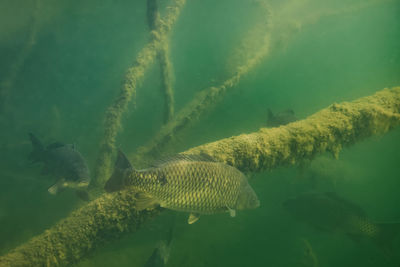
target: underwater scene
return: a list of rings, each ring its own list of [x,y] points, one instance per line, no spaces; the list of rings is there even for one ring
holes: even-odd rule
[[[100,1],[0,0],[0,266],[72,266],[83,267],[106,266],[152,267],[269,266],[331,267],[342,266],[400,266],[400,0],[104,0]]]

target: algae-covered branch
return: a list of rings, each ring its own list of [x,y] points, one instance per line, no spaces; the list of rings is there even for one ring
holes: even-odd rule
[[[172,26],[176,21],[186,1],[187,0],[175,0],[168,8],[169,11],[162,21],[158,23],[154,30],[151,31],[151,38],[147,45],[141,50],[136,59],[134,65],[127,70],[124,84],[120,91],[119,95],[108,109],[105,116],[104,128],[104,135],[102,140],[95,170],[95,179],[91,185],[92,188],[97,189],[103,186],[109,174],[111,163],[111,156],[115,149],[115,145],[116,137],[121,127],[121,121],[123,113],[125,112],[128,104],[136,94],[136,89],[141,80],[144,76],[149,67],[153,62],[157,54],[160,49],[165,49],[165,44],[168,40],[167,36],[171,30]]]
[[[207,154],[217,159],[230,164],[242,170],[256,172],[285,165],[298,163],[305,159],[311,159],[321,153],[328,151],[337,156],[342,147],[350,145],[371,136],[385,133],[400,124],[400,86],[389,89],[385,89],[373,95],[350,102],[334,104],[303,120],[277,128],[267,129],[263,128],[256,132],[228,138],[190,149],[183,153],[190,154]],[[66,265],[78,261],[107,241],[118,238],[127,232],[135,232],[146,220],[160,213],[159,209],[139,212],[134,209],[135,201],[134,194],[128,189],[111,194],[105,194],[76,211],[53,227],[13,250],[0,258],[0,266],[47,266]]]

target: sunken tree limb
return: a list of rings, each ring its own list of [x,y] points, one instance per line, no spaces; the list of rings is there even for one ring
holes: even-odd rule
[[[95,190],[103,187],[110,173],[111,161],[112,155],[115,149],[115,143],[116,137],[121,128],[121,122],[123,114],[126,111],[128,104],[135,95],[138,84],[144,76],[145,73],[153,62],[159,50],[164,47],[166,42],[168,42],[168,36],[184,5],[187,0],[174,0],[172,4],[167,8],[168,12],[163,19],[159,19],[155,29],[151,31],[151,35],[150,40],[146,46],[140,51],[135,61],[134,65],[127,70],[124,84],[118,96],[108,109],[105,116],[105,120],[104,124],[105,128],[103,137],[101,143],[100,151],[97,160],[95,170],[94,179],[91,183],[90,187]]]
[[[298,163],[305,159],[311,159],[324,152],[331,152],[337,156],[342,147],[351,145],[371,136],[383,134],[400,124],[400,87],[381,90],[373,95],[350,102],[345,102],[332,105],[303,120],[276,128],[262,128],[256,132],[228,138],[193,148],[182,153],[189,154],[207,154],[219,160],[232,165],[243,171],[257,172],[282,166]],[[118,238],[127,232],[136,231],[145,221],[159,213],[161,209],[147,210],[139,212],[134,209],[135,203],[134,193],[128,189],[110,194],[106,193],[74,212],[68,217],[43,233],[33,238],[0,258],[0,266],[49,266],[66,265],[78,261],[97,247],[112,239]]]

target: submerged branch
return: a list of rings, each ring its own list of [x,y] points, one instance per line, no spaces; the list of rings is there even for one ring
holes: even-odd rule
[[[243,58],[241,64],[234,64],[236,68],[233,75],[219,85],[210,87],[202,90],[195,96],[193,100],[183,107],[180,111],[176,113],[173,119],[163,126],[160,130],[145,146],[139,147],[136,153],[131,155],[138,161],[148,162],[148,161],[159,157],[161,153],[170,153],[169,148],[172,147],[177,136],[185,129],[193,125],[200,116],[209,111],[223,99],[227,91],[238,85],[241,79],[256,67],[259,63],[267,58],[271,54],[272,50],[277,49],[287,46],[289,41],[295,34],[299,33],[304,26],[316,23],[320,19],[325,17],[348,13],[355,12],[371,6],[393,1],[394,0],[377,0],[363,1],[359,4],[354,4],[350,5],[345,8],[329,7],[324,6],[317,8],[315,13],[309,12],[310,8],[315,2],[308,0],[296,0],[280,3],[276,6],[272,6],[269,1],[263,0],[257,0],[259,6],[263,14],[263,20],[243,38],[243,43],[239,45],[231,59],[227,59],[229,63],[237,57]]]
[[[149,42],[139,53],[133,66],[128,69],[125,78],[125,82],[121,90],[119,95],[114,102],[108,109],[105,116],[105,130],[95,168],[94,180],[91,184],[91,188],[96,190],[103,187],[104,184],[109,175],[112,155],[115,149],[115,143],[116,137],[120,129],[122,116],[126,109],[128,104],[135,95],[138,84],[153,61],[161,47],[163,47],[168,38],[168,35],[173,25],[177,19],[186,0],[174,0],[172,5],[167,8],[168,13],[157,25],[155,29],[151,33],[151,38]]]
[[[158,52],[157,57],[159,62],[161,73],[161,90],[164,96],[164,123],[169,122],[172,118],[174,114],[174,103],[173,80],[173,71],[172,64],[170,60],[169,40],[166,40],[160,48]],[[154,30],[158,24],[162,22],[160,19],[160,15],[158,11],[158,0],[147,0],[147,17],[148,23],[150,30]]]
[[[385,89],[373,95],[350,102],[334,104],[303,120],[276,128],[263,128],[256,132],[224,139],[190,149],[183,153],[190,154],[207,154],[232,165],[244,171],[257,172],[290,164],[295,164],[305,159],[311,159],[320,154],[328,151],[337,156],[342,147],[350,145],[374,135],[380,135],[392,129],[400,124],[400,87]],[[78,261],[96,248],[108,241],[119,237],[128,232],[136,231],[145,221],[159,213],[160,209],[139,212],[134,209],[135,203],[134,193],[128,189],[112,194],[105,194],[76,211],[53,227],[36,237],[18,247],[0,258],[0,266],[43,266],[66,265]]]
[[[272,27],[272,23],[268,23],[264,34],[262,37],[262,44],[256,51],[249,54],[244,63],[236,67],[233,75],[217,86],[213,86],[200,91],[194,98],[194,99],[185,106],[175,115],[173,119],[163,126],[160,130],[147,145],[140,147],[134,156],[138,160],[140,159],[146,161],[147,158],[156,158],[160,153],[165,151],[165,147],[169,145],[177,134],[186,128],[204,113],[212,108],[221,100],[228,90],[238,85],[241,79],[252,70],[270,53],[270,44]]]

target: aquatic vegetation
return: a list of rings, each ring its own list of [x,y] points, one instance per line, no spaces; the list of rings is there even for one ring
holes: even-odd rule
[[[338,158],[340,150],[344,147],[355,143],[369,136],[383,134],[399,124],[400,117],[398,104],[400,100],[400,87],[378,91],[375,95],[367,97],[351,102],[345,102],[338,104],[334,104],[307,118],[278,128],[262,128],[257,132],[228,138],[191,149],[184,153],[195,154],[207,154],[218,160],[237,167],[243,171],[258,171],[275,168],[279,166],[299,163],[304,160],[313,158],[317,155],[328,151]]]

